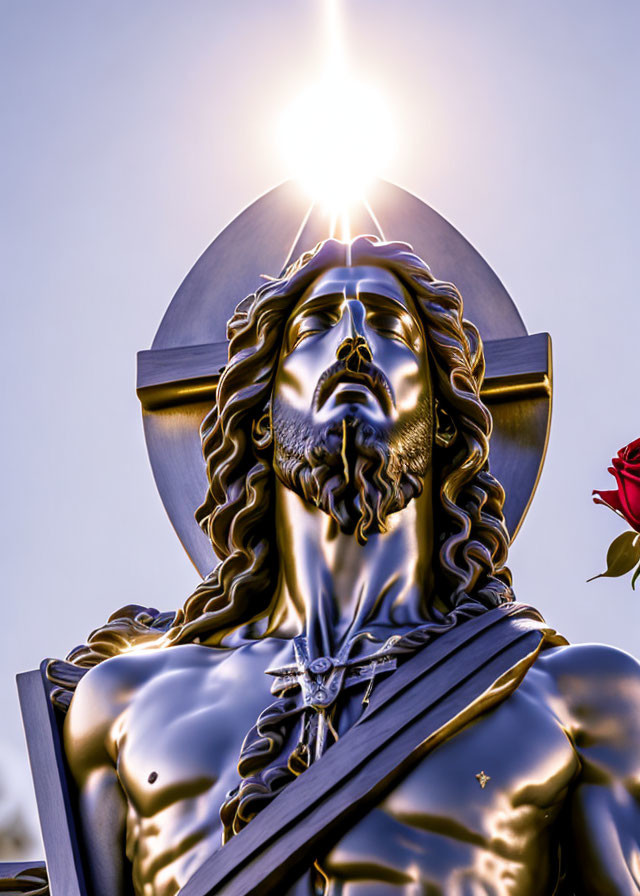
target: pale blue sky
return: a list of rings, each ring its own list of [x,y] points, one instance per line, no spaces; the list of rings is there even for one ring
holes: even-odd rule
[[[63,655],[116,607],[131,602],[175,608],[193,588],[197,578],[164,513],[148,466],[135,389],[135,351],[149,346],[164,309],[187,271],[213,237],[250,201],[289,176],[276,149],[274,124],[285,101],[312,78],[322,60],[320,0],[235,0],[231,2],[5,0],[0,5],[0,186],[2,201],[3,502],[2,529],[3,624],[0,651],[2,742],[17,782],[26,775],[13,674],[35,666],[44,655]],[[640,594],[631,593],[628,579],[584,583],[601,568],[609,541],[623,528],[620,520],[590,503],[591,488],[611,485],[605,468],[616,449],[640,434],[638,387],[639,324],[636,260],[640,241],[639,4],[631,2],[456,0],[440,3],[411,0],[343,0],[352,64],[395,96],[400,147],[391,178],[439,210],[473,242],[508,287],[530,332],[548,330],[554,339],[555,401],[549,453],[536,499],[511,554],[516,591],[573,640],[603,640],[638,653]]]

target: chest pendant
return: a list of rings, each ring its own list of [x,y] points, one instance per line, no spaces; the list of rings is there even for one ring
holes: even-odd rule
[[[307,636],[299,635],[293,639],[295,663],[275,669],[269,669],[266,673],[275,677],[271,689],[272,693],[279,696],[290,690],[299,689],[304,707],[314,714],[315,737],[308,739],[315,741],[313,760],[317,760],[331,743],[337,741],[339,736],[335,726],[336,703],[341,693],[368,682],[362,701],[363,706],[367,706],[374,687],[376,676],[394,671],[397,665],[397,657],[390,655],[401,637],[396,635],[389,638],[379,650],[365,658],[349,658],[362,635],[350,640],[341,648],[336,657],[322,656],[310,659]]]

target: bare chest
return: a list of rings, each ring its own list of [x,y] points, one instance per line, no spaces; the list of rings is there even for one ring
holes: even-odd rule
[[[114,730],[118,775],[131,807],[140,815],[150,817],[185,796],[206,792],[211,805],[215,802],[212,791],[226,792],[237,780],[236,766],[243,740],[261,712],[273,699],[269,690],[270,680],[259,670],[253,669],[251,660],[233,656],[219,666],[184,666],[168,672],[150,681],[136,696]]]
[[[420,892],[410,887],[431,887],[426,892],[449,894],[467,892],[460,883],[464,876],[490,893],[525,896],[547,892],[543,883],[554,875],[554,829],[565,795],[576,770],[576,758],[569,741],[539,695],[526,682],[509,699],[433,751],[377,807],[362,818],[318,864],[331,892],[356,896],[384,883],[395,893]],[[237,763],[244,737],[271,699],[267,676],[251,676],[242,664],[226,671],[223,682],[218,674],[170,676],[140,694],[129,715],[123,718],[118,740],[118,772],[134,819],[136,856],[143,864],[176,840],[193,844],[183,856],[175,856],[176,877],[182,885],[199,864],[220,846],[219,810],[228,791],[238,783]]]
[[[384,894],[411,894],[422,892],[452,896],[481,893],[501,896],[547,896],[557,878],[558,825],[567,792],[579,768],[574,748],[533,683],[526,683],[499,706],[478,719],[430,753],[410,774],[353,828],[319,864],[328,880],[345,884],[342,896],[368,896],[384,884]]]

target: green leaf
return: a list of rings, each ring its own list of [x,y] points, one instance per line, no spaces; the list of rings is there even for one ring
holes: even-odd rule
[[[634,531],[627,531],[616,537],[609,547],[607,554],[607,567],[606,571],[587,580],[592,581],[600,577],[618,577],[627,573],[635,567],[640,560],[640,534]]]
[[[636,570],[632,578],[631,585],[632,585],[632,589],[635,590],[635,583],[638,578],[640,574],[640,565],[639,565]]]

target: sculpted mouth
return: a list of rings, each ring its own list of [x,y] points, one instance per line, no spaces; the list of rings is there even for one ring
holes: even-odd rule
[[[378,401],[385,413],[389,414],[392,410],[393,398],[391,387],[385,375],[377,368],[370,364],[363,365],[360,370],[354,371],[347,368],[343,362],[338,362],[324,372],[319,381],[315,390],[313,403],[316,411],[320,410],[330,396],[336,389],[340,385],[351,383],[369,390]],[[362,390],[354,390],[354,400],[358,401],[358,393],[362,396]]]

